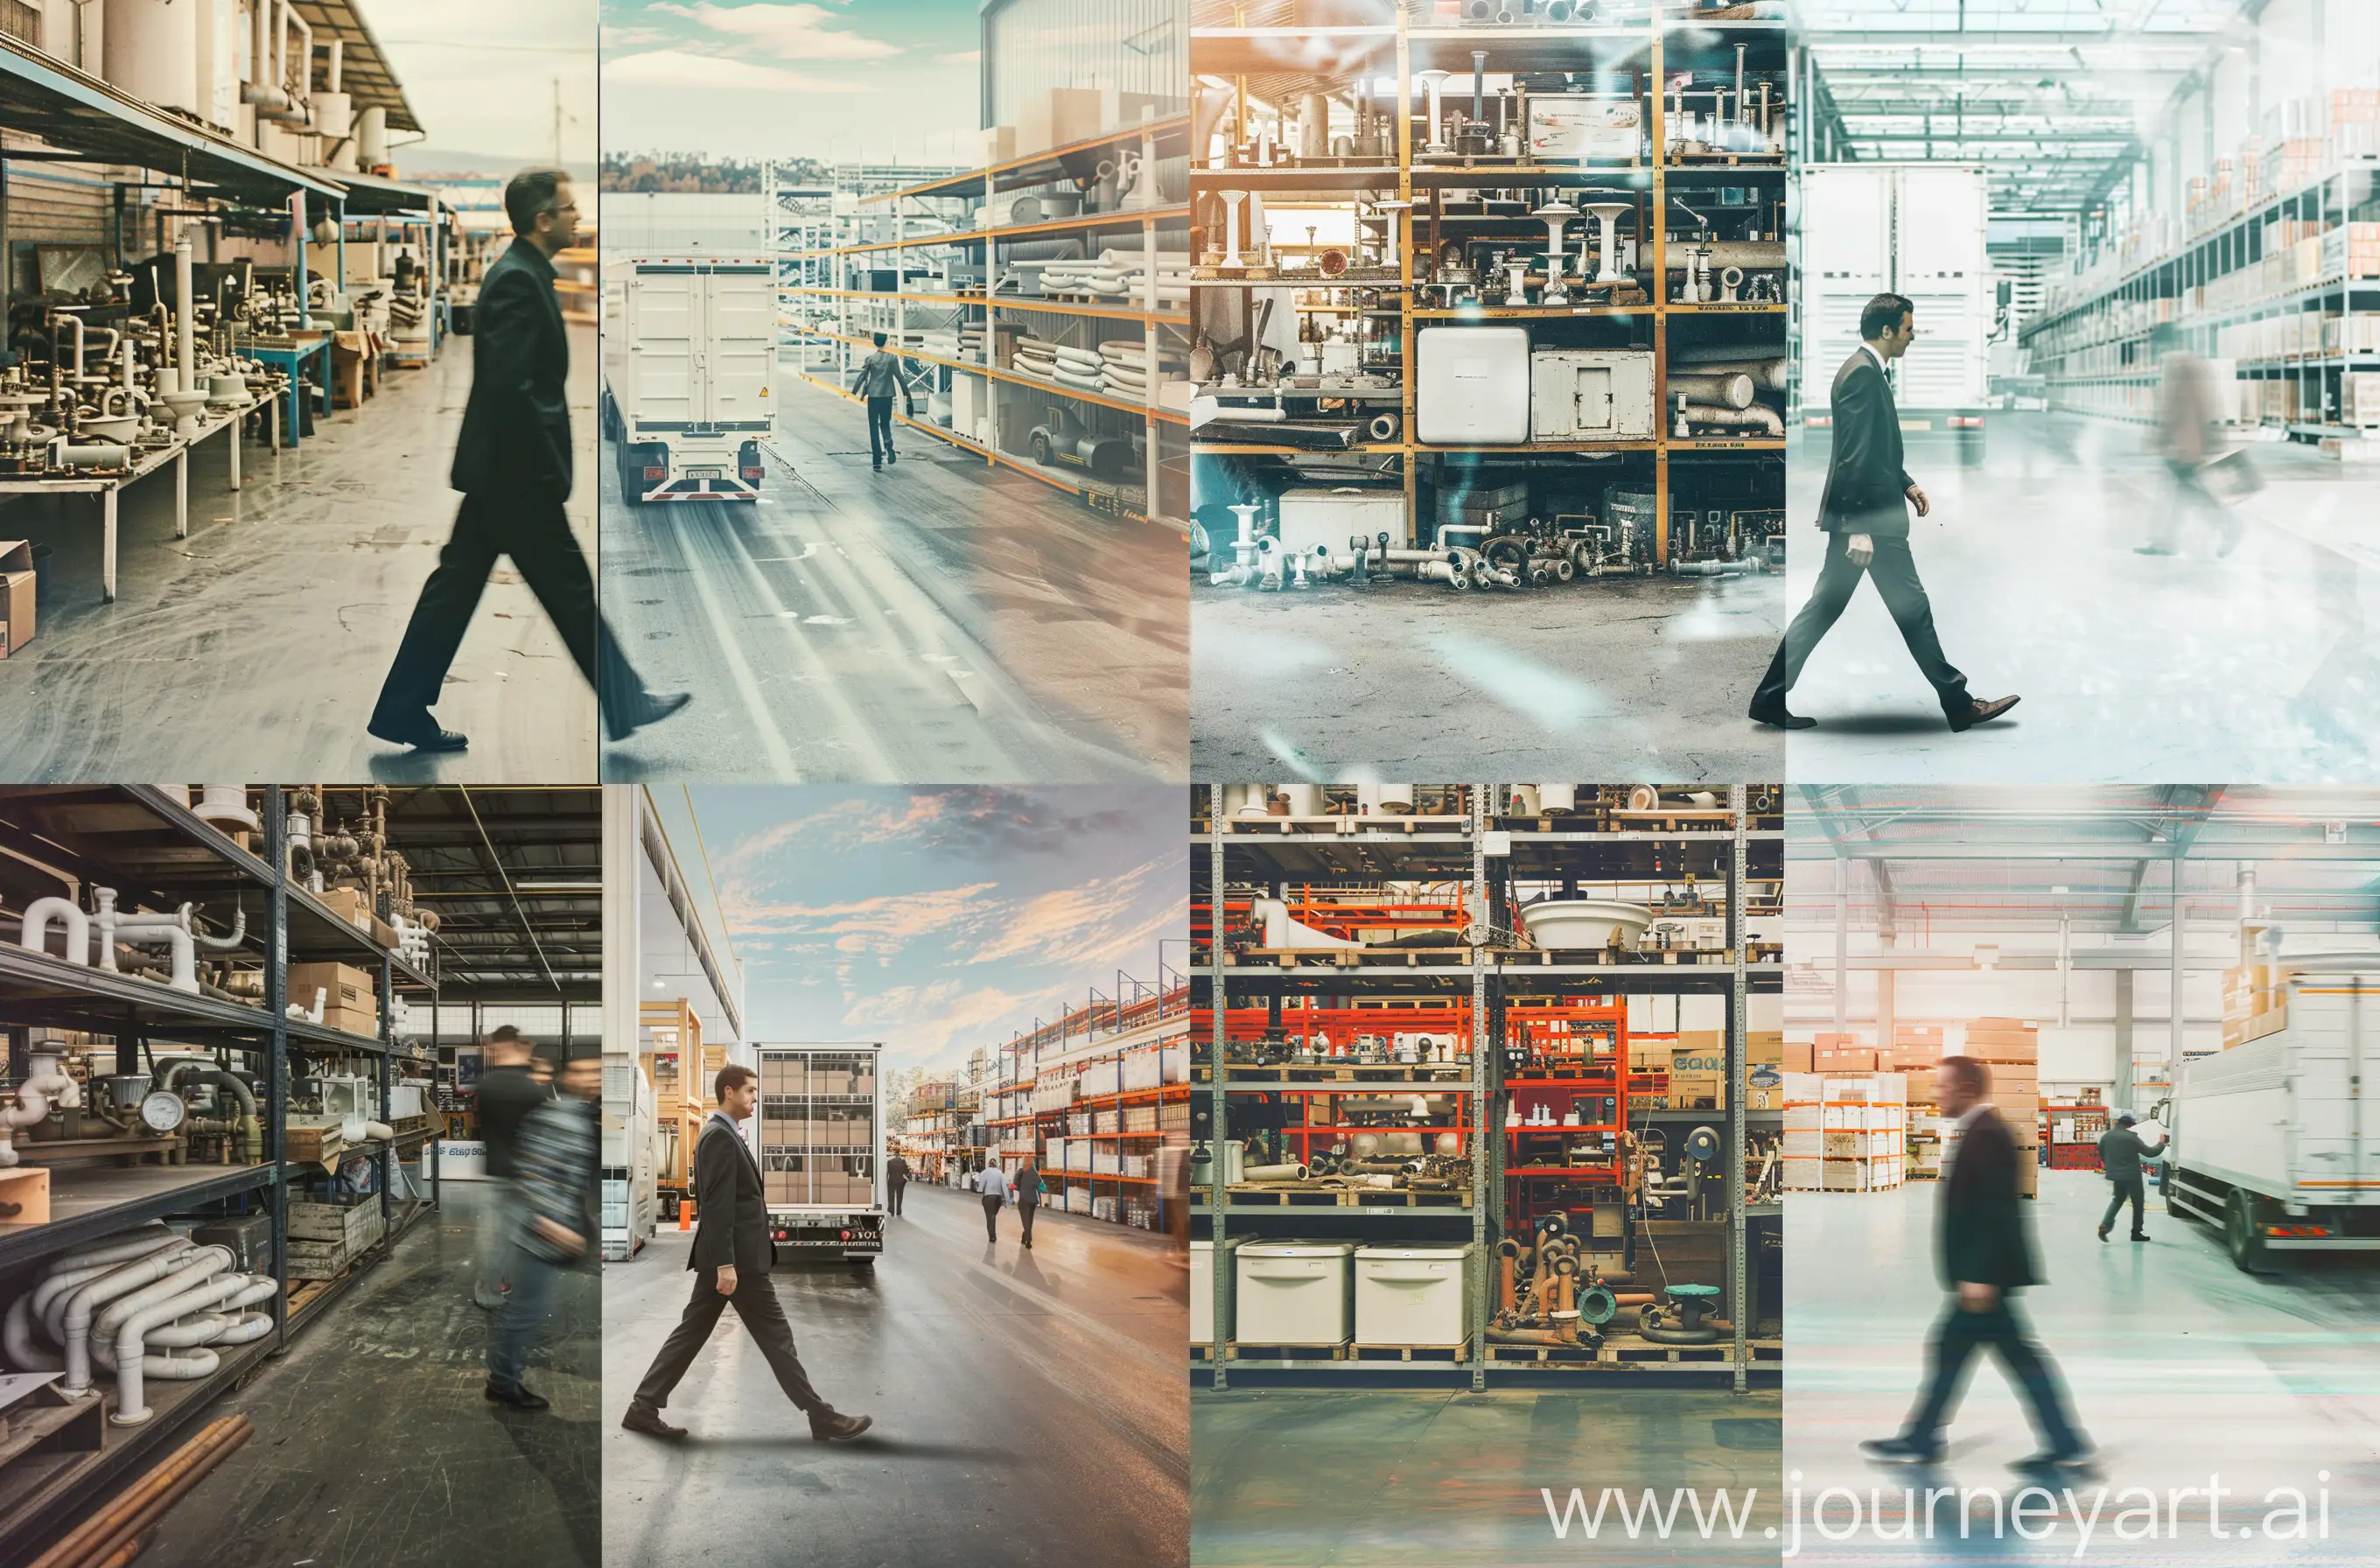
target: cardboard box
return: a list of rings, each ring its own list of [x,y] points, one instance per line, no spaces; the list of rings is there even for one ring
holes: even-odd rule
[[[1097,89],[1054,88],[1042,94],[1028,97],[1020,108],[1015,129],[1014,156],[1026,156],[1094,138],[1102,133],[1102,93]]]
[[[1677,1035],[1670,1069],[1674,1079],[1680,1074],[1724,1075],[1727,1064],[1724,1034],[1717,1031],[1682,1031]]]
[[[287,1001],[311,1008],[314,1003],[314,994],[319,989],[326,993],[326,1006],[331,1009],[367,1010],[377,1018],[377,983],[375,978],[361,968],[347,964],[317,962],[291,964],[287,969]]]
[[[36,633],[35,578],[30,542],[0,541],[0,650],[10,654],[29,642]]]
[[[1674,1044],[1669,1040],[1632,1039],[1629,1043],[1630,1069],[1633,1072],[1669,1072],[1673,1064]]]
[[[1784,1064],[1784,1044],[1781,1031],[1753,1030],[1746,1033],[1745,1040],[1747,1064],[1754,1065],[1767,1065],[1782,1067]]]
[[[1707,1100],[1724,1109],[1725,1080],[1722,1074],[1712,1072],[1682,1072],[1672,1069],[1670,1079],[1669,1103],[1670,1108],[1696,1108],[1697,1102]]]
[[[369,930],[376,923],[367,893],[362,889],[341,887],[327,890],[317,896],[336,916],[361,930]]]
[[[1873,1073],[1878,1069],[1877,1052],[1873,1048],[1825,1047],[1815,1051],[1815,1070],[1823,1074],[1852,1073]]]
[[[1810,1042],[1790,1041],[1784,1044],[1781,1065],[1784,1071],[1791,1073],[1815,1073],[1815,1046]]]

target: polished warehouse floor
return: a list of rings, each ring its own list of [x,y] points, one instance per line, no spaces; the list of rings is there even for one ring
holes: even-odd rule
[[[1066,493],[904,426],[896,426],[897,464],[871,472],[861,406],[785,371],[780,376],[775,453],[757,502],[625,505],[606,444],[601,469],[604,610],[650,685],[698,694],[687,712],[604,752],[607,780],[686,776],[732,782],[1094,782],[1182,778],[1186,716],[1184,541],[1175,530],[1090,513]]]
[[[1773,1564],[1778,1561],[1779,1399],[1774,1389],[1740,1396],[1706,1388],[1598,1388],[1542,1392],[1274,1390],[1194,1392],[1193,1562],[1204,1568],[1361,1568],[1376,1565],[1459,1564],[1516,1568],[1589,1562],[1621,1568],[1645,1563]],[[1665,1536],[1642,1516],[1633,1538],[1610,1503],[1592,1539],[1570,1501],[1575,1488],[1589,1510],[1609,1487],[1639,1510],[1647,1488],[1667,1513],[1680,1488],[1697,1491],[1706,1518],[1718,1519],[1720,1489],[1730,1494],[1742,1530],[1696,1531],[1688,1503]],[[1543,1490],[1569,1518],[1558,1538]]]
[[[247,1414],[256,1433],[165,1516],[143,1562],[232,1568],[310,1562],[350,1568],[419,1568],[499,1561],[523,1568],[592,1568],[600,1560],[600,1280],[588,1269],[564,1275],[524,1381],[553,1402],[551,1411],[523,1415],[482,1398],[490,1317],[469,1300],[479,1237],[492,1190],[481,1183],[443,1182],[443,1205],[400,1238],[391,1257],[356,1282],[246,1386],[215,1404],[204,1418]]]
[[[2236,505],[2250,529],[2229,558],[2219,558],[2217,531],[2201,521],[2184,526],[2175,555],[2137,554],[2157,519],[2178,512],[2171,480],[2142,449],[2142,428],[2061,414],[1993,415],[1985,462],[1973,469],[1912,448],[1907,465],[1934,504],[1911,535],[1946,653],[1979,697],[2023,696],[2008,719],[1954,736],[1872,589],[1865,586],[1808,664],[1791,706],[1820,723],[1790,738],[1791,776],[1813,782],[2151,782],[2238,776],[2287,783],[2368,775],[2380,764],[2380,468],[2325,459],[2309,445],[2254,444],[2249,456],[2268,483]],[[1814,583],[1824,541],[1813,526],[1827,454],[1803,445],[1791,454],[1791,600],[1797,610]]]
[[[1990,1503],[1975,1499],[1968,1540],[1959,1540],[1957,1502],[1940,1503],[1934,1539],[1879,1541],[1871,1527],[1879,1491],[1889,1531],[1900,1530],[1907,1489],[1998,1489],[2010,1498],[2022,1483],[2007,1465],[2035,1449],[2023,1411],[1996,1365],[1974,1371],[1942,1465],[1919,1470],[1867,1465],[1854,1450],[1858,1440],[1897,1432],[1920,1384],[1925,1338],[1942,1304],[1932,1269],[1934,1183],[1876,1195],[1792,1194],[1787,1207],[1787,1312],[1795,1354],[1787,1375],[1786,1464],[1803,1497],[1799,1561],[1809,1562],[2228,1562],[2340,1564],[2380,1562],[2380,1258],[2371,1254],[2301,1255],[2278,1273],[2252,1276],[2236,1270],[2209,1230],[2166,1213],[2152,1191],[2145,1244],[2095,1239],[2108,1188],[2097,1173],[2044,1172],[2034,1221],[2046,1286],[2019,1294],[2020,1306],[2061,1370],[2079,1422],[2100,1450],[2095,1473],[2069,1481],[2087,1519],[2098,1487],[2107,1491],[2097,1532],[2086,1547],[2072,1518],[2038,1541],[1991,1531]],[[2152,1488],[2168,1525],[2175,1520],[2172,1489],[2202,1489],[2179,1503],[2178,1527],[2151,1540],[2114,1538],[2130,1488]],[[2327,1487],[2328,1538],[2274,1539],[2262,1532],[2275,1488],[2303,1491],[2311,1537]],[[1869,1513],[1856,1537],[1832,1544],[1809,1526],[1810,1503],[1828,1488],[1849,1488]],[[2212,1475],[2228,1490],[2212,1537],[2204,1492]],[[1837,1492],[1826,1517],[1836,1534],[1849,1529],[1851,1502]],[[2144,1511],[2127,1528],[2148,1528]]]
[[[1774,576],[1715,579],[1609,579],[1515,590],[1453,591],[1441,585],[1395,582],[1275,592],[1200,586],[1193,593],[1193,773],[1199,778],[1277,777],[1302,780],[1569,777],[1589,757],[1606,777],[1699,784],[1776,776],[1784,754],[1780,733],[1751,724],[1744,711],[1783,627],[1784,579]]]
[[[511,564],[500,562],[450,674],[437,716],[472,738],[468,753],[425,759],[370,738],[363,728],[418,595],[449,534],[460,498],[446,480],[471,376],[471,338],[449,337],[429,371],[386,371],[379,393],[359,409],[316,417],[316,433],[275,457],[261,438],[244,447],[242,491],[229,492],[226,436],[206,440],[189,460],[189,538],[176,540],[170,467],[122,493],[117,602],[103,599],[99,503],[91,496],[24,498],[0,505],[0,537],[51,545],[35,640],[0,662],[0,776],[22,782],[295,778],[389,783],[593,782],[595,701],[559,637]],[[571,510],[583,544],[592,543],[593,329],[572,328],[572,400],[581,473]]]
[[[730,1312],[665,1412],[691,1436],[674,1445],[618,1428],[620,1413],[688,1298],[690,1234],[666,1229],[632,1261],[604,1268],[604,1562],[611,1568],[674,1568],[684,1563],[964,1564],[967,1568],[1082,1568],[1087,1564],[1180,1565],[1187,1534],[1188,1415],[1180,1382],[1187,1271],[1165,1238],[1086,1217],[1045,1214],[1026,1252],[1013,1211],[1002,1217],[999,1245],[986,1246],[980,1203],[972,1195],[913,1184],[873,1270],[841,1265],[785,1266],[772,1275],[811,1380],[839,1409],[873,1416],[874,1429],[852,1443],[818,1444]]]

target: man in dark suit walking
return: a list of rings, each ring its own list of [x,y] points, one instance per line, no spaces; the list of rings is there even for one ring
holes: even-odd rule
[[[1970,696],[1964,676],[1943,655],[1927,597],[1910,550],[1908,507],[1925,517],[1931,503],[1904,469],[1901,432],[1886,365],[1906,352],[1915,334],[1912,303],[1901,296],[1878,295],[1862,310],[1862,343],[1835,374],[1830,399],[1834,445],[1817,524],[1828,536],[1827,553],[1812,596],[1791,624],[1751,703],[1751,718],[1786,730],[1811,727],[1816,721],[1790,713],[1786,699],[1810,654],[1846,608],[1863,574],[1872,578],[1922,672],[1934,687],[1950,728],[1959,733],[2005,713],[2020,700],[2014,696],[1985,701]]]
[[[474,312],[473,378],[449,480],[464,496],[453,532],[423,589],[367,728],[375,737],[424,751],[461,751],[468,739],[438,724],[431,713],[497,558],[508,554],[561,634],[584,675],[595,686],[604,724],[615,741],[685,707],[688,694],[648,692],[599,618],[593,579],[564,511],[572,483],[572,449],[566,395],[568,349],[552,259],[576,237],[577,210],[566,176],[553,170],[528,170],[513,176],[504,199],[516,238],[486,273]]]
[[[758,1075],[751,1068],[732,1064],[720,1070],[714,1089],[721,1107],[706,1121],[696,1152],[697,1234],[688,1267],[697,1274],[691,1300],[637,1391],[621,1424],[628,1429],[674,1440],[686,1434],[660,1415],[670,1395],[710,1337],[725,1307],[733,1304],[789,1399],[808,1415],[813,1438],[822,1440],[856,1438],[869,1428],[872,1417],[837,1414],[812,1387],[795,1351],[789,1323],[768,1277],[773,1256],[761,1173],[736,1124],[753,1115],[759,1094]]]
[[[1961,1393],[1970,1359],[1980,1347],[1995,1350],[2029,1406],[2043,1449],[2014,1465],[2022,1471],[2070,1465],[2086,1459],[2092,1446],[2070,1420],[2055,1369],[2015,1313],[2010,1292],[2039,1283],[2029,1232],[2016,1184],[2021,1150],[1988,1100],[1988,1076],[1982,1063],[1969,1056],[1944,1057],[1937,1071],[1940,1112],[1957,1122],[1959,1139],[1942,1177],[1937,1230],[1937,1260],[1941,1280],[1953,1297],[1932,1339],[1930,1385],[1900,1435],[1859,1444],[1871,1458],[1932,1464],[1943,1452],[1941,1428]]]

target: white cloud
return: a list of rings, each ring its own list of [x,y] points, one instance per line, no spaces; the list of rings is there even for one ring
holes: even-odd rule
[[[962,52],[942,54],[934,56],[939,63],[960,65],[973,65],[980,63],[981,54],[979,49]]]
[[[860,85],[815,79],[774,67],[671,48],[604,59],[601,69],[605,87],[661,87],[714,91],[757,90],[761,91],[866,91]]]
[[[698,0],[692,4],[664,4],[652,6],[653,10],[686,18],[713,31],[755,43],[786,59],[872,59],[900,53],[898,45],[843,30],[840,20],[818,5],[754,3],[731,6]]]
[[[1147,958],[1160,938],[1184,935],[1187,906],[1176,895],[1152,909],[1145,907],[1152,881],[1177,890],[1186,885],[1181,855],[1170,853],[1111,878],[1095,879],[1033,896],[1003,911],[995,932],[969,959],[970,963],[1017,961],[1101,966]]]

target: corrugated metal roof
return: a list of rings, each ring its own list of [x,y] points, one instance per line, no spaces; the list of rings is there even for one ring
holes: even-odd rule
[[[295,11],[313,30],[318,47],[334,37],[343,41],[341,89],[351,96],[358,113],[368,107],[384,108],[389,130],[422,133],[423,129],[407,103],[402,87],[371,30],[351,0],[292,0]]]

